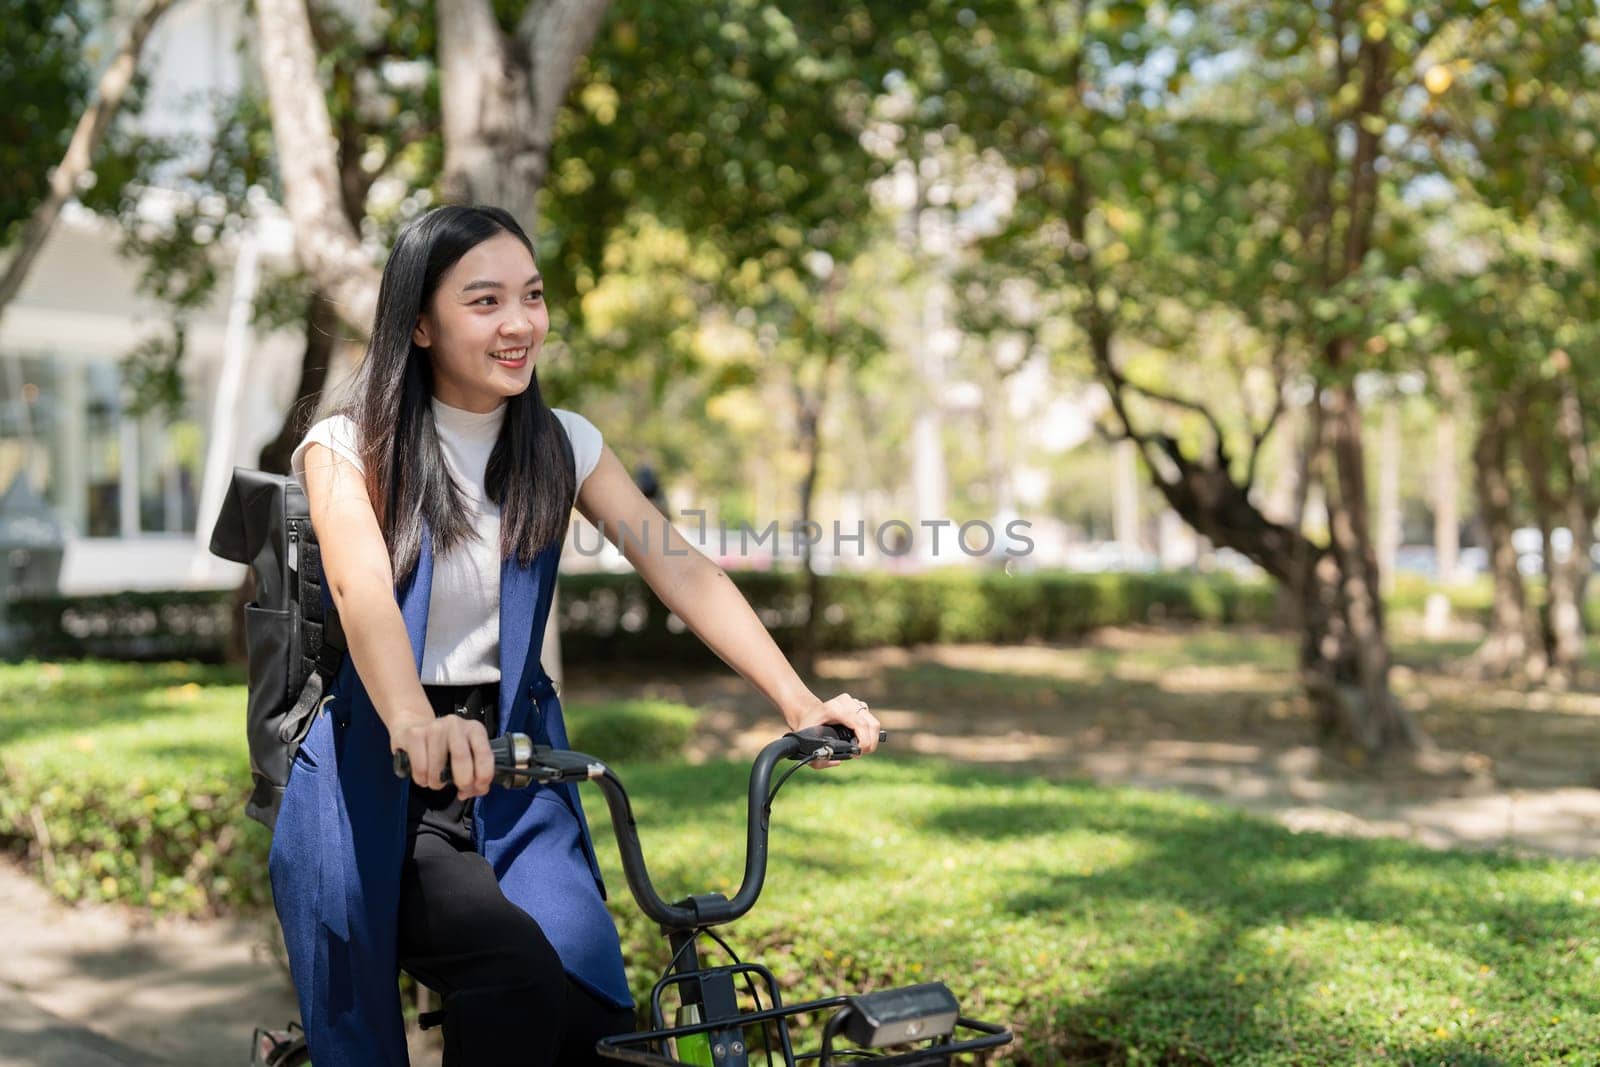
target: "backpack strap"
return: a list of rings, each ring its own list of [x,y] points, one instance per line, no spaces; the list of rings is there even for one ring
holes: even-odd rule
[[[296,701],[280,724],[280,739],[287,744],[297,744],[335,677],[343,665],[347,644],[336,610],[325,596],[319,545],[308,520],[300,533],[298,566],[296,575],[300,623],[299,674],[302,678]]]

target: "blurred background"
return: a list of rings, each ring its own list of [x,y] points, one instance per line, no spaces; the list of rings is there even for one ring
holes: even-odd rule
[[[242,569],[206,550],[234,466],[277,470],[361,357],[385,254],[400,226],[440,202],[499,203],[534,235],[554,321],[538,370],[546,400],[586,414],[683,533],[728,570],[817,692],[867,698],[895,736],[883,756],[785,796],[768,896],[744,931],[796,996],[944,978],[971,1011],[1013,1023],[1018,1063],[1582,1063],[1599,1043],[1600,676],[1595,675],[1596,394],[1600,394],[1600,14],[1589,0],[794,2],[708,0],[0,0],[0,656],[0,893],[11,907],[0,1053],[22,1063],[219,1062],[295,1013],[271,917],[263,829],[244,820]],[[647,849],[686,893],[736,878],[744,762],[782,723],[574,516],[547,665],[563,674],[575,745],[615,761],[638,796]],[[653,930],[613,898],[641,993],[666,960]],[[842,913],[859,918],[835,945],[807,933]],[[820,858],[803,841],[820,822],[846,847]]]

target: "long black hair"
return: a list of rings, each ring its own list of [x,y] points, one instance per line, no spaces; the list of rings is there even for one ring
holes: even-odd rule
[[[432,410],[433,372],[428,351],[413,342],[417,316],[427,309],[444,274],[475,246],[504,232],[516,237],[533,254],[533,244],[511,214],[496,207],[450,205],[433,209],[408,224],[400,233],[384,268],[371,338],[341,410],[354,422],[368,493],[386,541],[396,582],[409,575],[420,557],[424,519],[429,529],[433,554],[440,555],[476,535],[463,494],[447,469]],[[541,396],[536,369],[527,391],[508,398],[504,421],[486,468],[485,492],[501,511],[500,555],[527,566],[542,549],[561,538],[577,489],[569,443],[563,427]]]

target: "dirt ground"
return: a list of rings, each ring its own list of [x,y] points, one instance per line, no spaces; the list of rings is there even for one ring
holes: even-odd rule
[[[1460,667],[1472,641],[1399,641],[1393,682],[1400,699],[1417,714],[1438,747],[1428,758],[1391,766],[1361,767],[1315,746],[1309,710],[1298,692],[1289,637],[1263,631],[1115,628],[1068,646],[934,646],[826,656],[818,663],[818,695],[848,692],[869,702],[892,735],[885,752],[918,753],[1025,773],[1193,792],[1271,815],[1292,827],[1341,834],[1402,837],[1430,846],[1488,846],[1576,857],[1600,852],[1600,692],[1591,686],[1555,693],[1473,680]],[[777,713],[732,671],[617,676],[578,667],[568,674],[568,701],[651,695],[706,709],[705,726],[740,755],[749,755],[783,729]]]

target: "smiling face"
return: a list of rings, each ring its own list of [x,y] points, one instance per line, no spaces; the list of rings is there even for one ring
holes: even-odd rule
[[[524,392],[531,383],[534,366],[550,325],[541,279],[531,253],[514,235],[503,232],[474,246],[445,273],[414,328],[413,341],[429,351],[434,373],[434,396],[449,406],[482,413],[494,410],[507,398]]]

